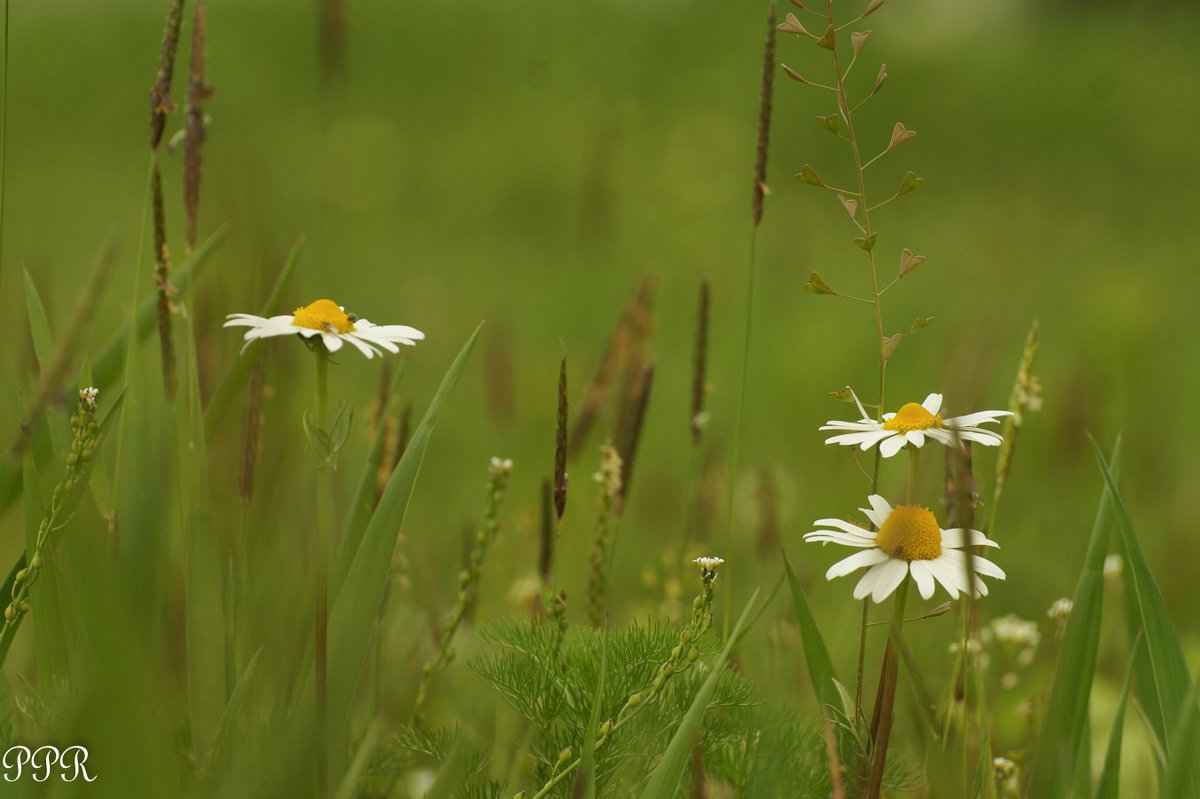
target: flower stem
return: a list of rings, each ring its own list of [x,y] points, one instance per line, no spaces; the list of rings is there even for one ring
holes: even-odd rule
[[[319,457],[317,471],[317,526],[314,542],[313,560],[315,572],[314,640],[317,741],[318,795],[325,795],[328,781],[327,657],[328,590],[327,585],[328,556],[330,551],[330,532],[332,521],[332,492],[330,463],[323,457]],[[323,344],[314,345],[315,361],[315,427],[326,430],[328,423],[328,354]]]
[[[915,446],[908,446],[909,456],[909,463],[906,502],[911,505],[915,503],[917,479],[918,479],[918,469],[920,449]]]
[[[872,726],[875,756],[867,795],[868,799],[879,799],[886,760],[892,723],[898,672],[898,655],[902,640],[902,627],[908,587],[911,578],[906,575],[895,596],[893,608],[893,620],[886,650]]]

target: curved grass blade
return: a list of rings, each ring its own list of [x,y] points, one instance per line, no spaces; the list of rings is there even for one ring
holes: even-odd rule
[[[1200,675],[1197,676],[1187,694],[1172,736],[1175,743],[1176,754],[1169,759],[1160,792],[1160,799],[1182,799],[1195,791],[1196,785],[1191,774],[1194,762],[1198,728],[1200,724],[1200,715],[1197,711],[1198,688],[1200,690]]]
[[[720,655],[712,666],[711,672],[695,696],[688,710],[651,775],[640,799],[673,799],[677,792],[691,751],[693,741],[732,650],[769,602],[770,596],[753,615],[762,586],[754,591],[741,614]]]
[[[784,561],[787,578],[794,602],[804,648],[804,654],[812,685],[822,712],[827,715],[826,707],[839,707],[840,697],[836,684],[836,676],[830,655],[817,626],[806,598],[785,554]]]
[[[1168,764],[1180,759],[1189,774],[1180,790],[1183,797],[1200,797],[1200,752],[1194,739],[1188,740],[1186,752],[1172,740],[1187,695],[1191,694],[1191,681],[1177,636],[1161,595],[1147,565],[1113,476],[1102,460],[1094,440],[1089,438],[1109,487],[1124,565],[1127,618],[1132,636],[1144,629],[1147,647],[1135,660],[1137,694],[1155,735],[1166,753]]]
[[[1073,598],[1073,609],[1068,621],[1039,740],[1028,788],[1028,795],[1050,799],[1067,795],[1070,789],[1083,731],[1088,722],[1088,702],[1095,670],[1100,634],[1103,593],[1103,562],[1107,551],[1112,521],[1112,487],[1105,484],[1097,511],[1083,567]],[[1121,447],[1119,438],[1110,459],[1112,472],[1117,472]]]
[[[1103,769],[1094,799],[1119,799],[1119,776],[1125,712],[1133,676],[1135,659],[1144,641],[1140,634],[1134,643],[1111,731]]]
[[[428,442],[449,396],[463,371],[482,329],[482,322],[470,337],[449,368],[427,411],[393,473],[373,514],[341,587],[332,601],[329,618],[328,714],[339,730],[346,718],[367,652],[385,589],[392,553]]]

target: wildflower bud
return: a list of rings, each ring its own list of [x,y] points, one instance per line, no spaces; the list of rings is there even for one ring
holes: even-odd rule
[[[28,575],[26,569],[22,569],[17,572],[14,579],[15,583],[24,583]]]
[[[686,643],[691,640],[692,636],[692,630],[689,628],[685,628],[682,632],[680,636],[680,640],[682,643]]]
[[[670,659],[674,661],[678,659],[682,652],[682,649],[680,645],[676,645],[671,651],[670,655]]]
[[[572,756],[572,747],[567,747],[560,751],[558,756],[557,765],[560,766],[566,763]]]
[[[39,570],[43,567],[44,563],[42,556],[39,552],[35,552],[31,560],[30,565],[34,570]]]
[[[697,648],[693,646],[687,653],[687,659],[689,663],[695,662],[699,656],[699,652]]]
[[[693,609],[698,610],[702,608],[703,604],[703,600],[701,596],[697,596],[693,602]]]
[[[524,791],[519,792],[513,796],[513,799],[525,799],[525,795],[526,795]]]
[[[631,708],[636,707],[642,703],[643,699],[641,692],[636,692],[629,697],[627,701],[627,707]]]
[[[78,461],[78,456],[76,452],[72,452],[67,455],[66,459],[66,463],[68,467],[74,467]]]
[[[598,729],[598,734],[600,738],[607,738],[612,732],[613,725],[611,720],[607,720],[602,723]]]
[[[711,628],[713,621],[713,617],[711,613],[710,613],[705,616],[703,624],[703,629],[706,630]]]
[[[470,579],[469,571],[464,570],[459,572],[458,579],[460,587],[467,585]]]
[[[54,489],[52,496],[52,501],[55,502],[59,501],[62,497],[63,493],[63,486],[59,483]]]
[[[21,601],[20,608],[21,613],[27,613],[30,609],[31,605],[28,599]]]
[[[10,603],[6,608],[4,613],[6,621],[10,622],[14,620],[16,616],[16,610],[14,606]]]
[[[86,463],[90,461],[92,457],[93,452],[90,447],[85,447],[82,451],[80,455],[83,462]]]

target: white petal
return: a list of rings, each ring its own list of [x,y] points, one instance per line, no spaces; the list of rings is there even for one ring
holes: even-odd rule
[[[879,572],[871,593],[873,601],[878,604],[888,597],[900,584],[908,573],[908,563],[902,560],[891,559],[880,565],[873,571]]]
[[[986,446],[996,446],[1002,443],[1003,439],[1000,435],[988,431],[980,430],[964,430],[959,432],[959,438],[965,440],[977,442]]]
[[[343,346],[343,342],[340,336],[323,331],[316,331],[320,333],[322,340],[326,348],[330,353],[337,352]]]
[[[943,424],[948,427],[971,427],[976,426],[982,423],[998,422],[1000,417],[1012,415],[1012,412],[1006,410],[1004,411],[986,411],[973,413],[944,420]]]
[[[993,563],[979,556],[973,556],[972,562],[974,566],[976,574],[992,577],[996,579],[1005,580],[1006,576],[1005,572],[999,567]]]
[[[371,359],[374,355],[379,353],[369,343],[352,334],[343,334],[339,337],[347,341],[361,352],[366,358]]]
[[[859,548],[875,547],[875,543],[873,538],[863,536],[832,531],[823,531],[819,530],[808,533],[803,536],[805,542],[832,543]]]
[[[874,548],[855,553],[832,565],[827,571],[825,576],[828,581],[851,573],[861,568],[873,566],[891,559],[879,549]]]
[[[943,400],[943,395],[936,393],[930,393],[921,405],[932,415],[937,415],[941,408]]]
[[[871,421],[848,422],[835,420],[831,420],[818,429],[822,431],[829,430],[842,430],[864,432],[875,431],[881,429],[881,425],[875,422]]]
[[[951,528],[942,531],[942,546],[954,549],[960,549],[966,546],[987,546],[999,548],[999,544],[989,539],[981,532],[974,530],[966,530],[962,528]]]
[[[868,497],[868,501],[871,505],[871,509],[860,509],[870,520],[876,528],[881,528],[884,522],[891,513],[894,508],[881,496],[876,494]]]
[[[919,448],[923,446],[925,442],[925,434],[920,430],[913,430],[906,433],[905,436],[909,443],[913,444]]]
[[[923,599],[929,599],[933,594],[935,587],[934,578],[927,564],[931,561],[919,560],[914,560],[909,565],[909,570],[918,588],[920,594]]]
[[[939,558],[934,560],[924,562],[928,570],[939,583],[945,588],[952,598],[956,598],[965,588],[965,580],[959,569]]]
[[[846,532],[852,534],[867,538],[874,539],[874,534],[860,527],[842,519],[828,518],[814,521],[814,527],[833,527]]]
[[[885,458],[889,458],[895,455],[903,447],[906,442],[906,438],[900,435],[893,435],[892,437],[885,440],[880,443],[880,454]]]

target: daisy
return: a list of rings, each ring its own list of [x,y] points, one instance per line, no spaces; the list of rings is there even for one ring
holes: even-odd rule
[[[411,327],[402,325],[375,325],[367,320],[345,312],[344,308],[327,299],[321,299],[298,309],[292,315],[281,315],[268,318],[238,313],[229,315],[225,327],[245,326],[250,328],[243,337],[249,342],[261,338],[298,334],[308,340],[319,335],[329,353],[339,351],[345,342],[349,342],[369,359],[380,353],[380,347],[392,353],[399,353],[398,344],[414,345],[416,341],[424,339],[424,333]]]
[[[845,431],[826,439],[825,444],[857,445],[864,451],[878,444],[883,457],[891,457],[908,443],[921,448],[927,437],[948,446],[965,441],[972,441],[989,446],[999,445],[1003,438],[997,433],[983,429],[978,425],[998,422],[1000,417],[1012,415],[1010,411],[982,411],[962,416],[943,419],[940,413],[943,398],[941,394],[930,393],[922,404],[906,403],[898,412],[885,414],[882,422],[870,419],[856,397],[855,402],[862,416],[861,421],[853,422],[831,420],[818,429]]]
[[[842,544],[864,550],[835,563],[825,574],[828,581],[865,567],[869,569],[854,588],[853,596],[859,600],[869,595],[878,604],[893,592],[910,573],[923,599],[932,597],[936,582],[941,584],[953,598],[968,591],[966,558],[970,557],[974,575],[973,596],[987,595],[988,589],[981,576],[1005,580],[1005,573],[991,561],[962,550],[971,546],[999,546],[979,532],[960,528],[941,529],[933,513],[922,506],[901,505],[894,508],[878,494],[868,497],[871,508],[860,509],[879,531],[873,532],[840,519],[819,519],[814,523],[819,529],[804,535],[805,541]]]

